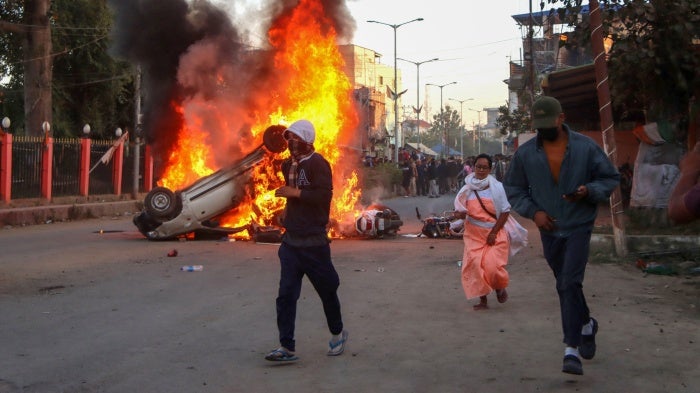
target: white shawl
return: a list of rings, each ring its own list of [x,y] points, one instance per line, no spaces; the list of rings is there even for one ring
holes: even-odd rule
[[[510,211],[511,206],[508,201],[503,185],[496,178],[489,174],[485,179],[479,180],[472,173],[465,178],[465,184],[460,190],[454,200],[454,206],[456,211],[465,212],[467,211],[467,206],[463,205],[460,199],[467,200],[473,191],[480,191],[489,188],[491,191],[492,198],[496,212],[496,216],[499,217],[501,213]],[[463,194],[464,198],[460,198]]]

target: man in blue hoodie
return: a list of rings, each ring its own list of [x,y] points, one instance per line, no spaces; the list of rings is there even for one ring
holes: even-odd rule
[[[275,191],[275,196],[286,198],[286,206],[282,215],[282,221],[285,231],[278,253],[281,269],[278,296],[276,300],[277,322],[280,346],[266,355],[265,359],[271,361],[294,361],[298,359],[295,353],[295,322],[297,302],[301,291],[303,275],[307,276],[321,299],[329,330],[332,336],[329,342],[328,356],[336,356],[343,353],[348,336],[343,327],[340,304],[337,292],[339,285],[339,277],[332,263],[329,241],[327,232],[332,194],[332,173],[330,165],[325,158],[314,150],[315,129],[312,123],[307,120],[300,120],[291,124],[283,134],[287,142],[291,157],[282,163],[282,171],[286,184]]]
[[[582,287],[589,252],[591,233],[597,214],[598,204],[606,201],[619,183],[620,175],[603,150],[591,139],[570,129],[564,122],[565,116],[558,100],[552,97],[542,96],[532,106],[533,126],[537,131],[537,137],[528,141],[518,148],[512,159],[503,183],[512,208],[522,216],[533,220],[539,229],[545,258],[554,274],[559,298],[565,349],[562,372],[583,375],[581,358],[590,359],[594,357],[596,349],[595,336],[598,329],[598,322],[590,316]]]

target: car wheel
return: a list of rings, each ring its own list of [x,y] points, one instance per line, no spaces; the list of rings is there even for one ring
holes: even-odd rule
[[[181,206],[175,193],[167,188],[163,187],[156,187],[147,194],[144,201],[144,207],[148,215],[159,220],[168,220],[173,218],[179,214],[178,210],[178,206]]]
[[[269,151],[273,153],[281,153],[287,148],[287,144],[285,140],[283,135],[287,127],[280,125],[272,125],[267,128],[264,132],[263,137],[263,141],[265,148]]]

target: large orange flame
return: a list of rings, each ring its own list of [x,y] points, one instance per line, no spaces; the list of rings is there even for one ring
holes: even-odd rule
[[[266,107],[254,108],[253,118],[257,119],[250,129],[254,140],[258,140],[267,126],[274,124],[288,124],[301,118],[310,120],[316,128],[315,149],[329,161],[334,173],[334,196],[331,208],[331,219],[340,223],[352,222],[357,213],[360,194],[354,160],[343,161],[344,154],[338,144],[342,133],[353,132],[357,125],[357,115],[351,100],[352,86],[342,69],[344,63],[336,42],[336,32],[325,13],[320,0],[301,0],[297,6],[287,14],[279,18],[268,32],[268,38],[274,54],[275,82],[275,91],[268,93],[276,99]],[[283,177],[279,170],[279,159],[289,156],[286,151],[274,161],[267,156],[264,163],[254,168],[248,190],[248,199],[228,213],[221,221],[222,225],[235,227],[246,226],[253,222],[262,225],[274,225],[276,213],[282,210],[285,202],[283,198],[274,198],[274,190],[283,184]],[[170,153],[167,166],[160,184],[172,189],[185,187],[197,179],[214,171],[215,163],[207,161],[208,153],[213,149],[196,117],[191,115],[185,118],[186,125],[179,131],[176,149]],[[238,236],[248,237],[242,231]],[[341,235],[335,231],[334,236]]]

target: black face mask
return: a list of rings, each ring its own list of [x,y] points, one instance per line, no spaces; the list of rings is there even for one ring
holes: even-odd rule
[[[303,156],[307,155],[313,151],[313,145],[304,142],[296,139],[292,139],[288,141],[288,148],[292,156],[296,159]]]
[[[558,129],[557,127],[553,127],[551,128],[538,128],[537,131],[539,136],[543,139],[549,141],[553,141],[557,139],[558,135]]]

